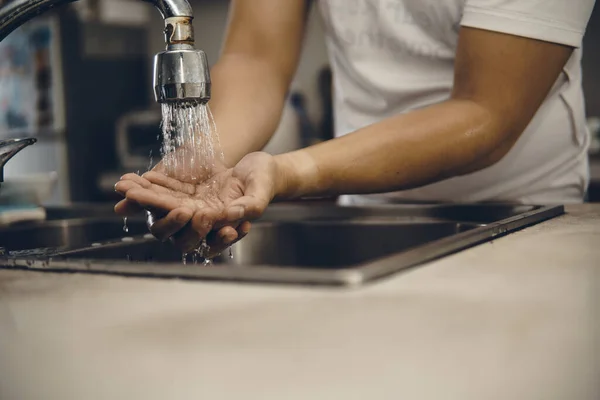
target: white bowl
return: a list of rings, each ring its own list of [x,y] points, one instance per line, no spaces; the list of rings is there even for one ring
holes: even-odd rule
[[[46,172],[48,173],[29,174],[21,176],[15,176],[6,178],[4,182],[0,184],[0,203],[5,204],[27,204],[40,205],[50,198],[57,185],[59,175],[55,172]]]

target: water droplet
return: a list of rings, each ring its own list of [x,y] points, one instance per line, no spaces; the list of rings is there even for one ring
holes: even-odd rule
[[[127,233],[129,232],[129,228],[127,223],[128,221],[128,217],[124,217],[123,220],[124,224],[123,229],[123,231]]]
[[[210,253],[210,246],[207,244],[206,239],[203,239],[199,247],[196,251],[201,257],[206,258]]]
[[[186,265],[187,263],[187,253],[183,253],[182,256],[182,261],[183,265]]]
[[[192,255],[192,261],[194,265],[197,265],[197,256],[198,256],[196,252],[195,251]]]
[[[133,260],[132,256],[129,254],[126,255],[126,259],[128,262],[132,262]]]
[[[234,257],[232,249],[232,247],[229,247],[229,259],[233,259]]]

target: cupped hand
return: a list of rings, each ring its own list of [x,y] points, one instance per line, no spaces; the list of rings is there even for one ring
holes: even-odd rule
[[[134,174],[126,174],[115,186],[116,191],[126,198],[115,206],[115,211],[119,214],[125,216],[134,214],[142,209],[150,213],[150,232],[160,240],[172,240],[184,253],[198,249],[203,239],[206,238],[212,254],[218,253],[246,235],[250,229],[250,221],[259,217],[274,198],[278,176],[277,167],[273,157],[266,153],[259,152],[247,155],[235,167],[228,169],[222,168],[214,173],[192,182],[188,179],[179,179],[167,176],[160,167],[141,176]]]

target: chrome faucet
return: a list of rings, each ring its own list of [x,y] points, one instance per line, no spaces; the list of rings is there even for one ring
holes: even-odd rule
[[[0,183],[4,181],[4,166],[10,159],[24,148],[35,143],[38,140],[34,138],[25,138],[23,139],[18,139],[0,140]]]
[[[160,12],[165,23],[165,34],[166,50],[157,54],[154,60],[154,90],[156,101],[160,103],[182,103],[191,102],[206,103],[211,97],[211,85],[208,61],[205,52],[194,49],[193,15],[192,8],[187,0],[142,0],[153,4]],[[29,20],[57,6],[77,1],[78,0],[10,0],[0,8],[0,42],[17,28]],[[2,178],[2,168],[7,161],[23,148],[36,142],[34,138],[0,141],[0,183]]]

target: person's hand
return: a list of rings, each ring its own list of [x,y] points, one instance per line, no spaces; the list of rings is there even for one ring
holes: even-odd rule
[[[212,176],[227,169],[219,158],[209,163],[203,160],[203,155],[201,151],[190,146],[181,146],[175,151],[166,155],[152,170],[184,183],[196,184],[207,181]],[[125,216],[132,215],[145,211],[137,202],[125,198],[116,205],[115,209],[117,213]],[[125,174],[120,180],[131,179],[140,183],[148,184],[147,182],[138,179],[139,171],[138,174]],[[163,216],[161,211],[151,216],[156,220]]]
[[[220,170],[213,175],[193,183],[167,176],[160,169],[149,172],[140,177],[134,174],[125,175],[114,188],[126,198],[114,208],[119,215],[130,215],[142,209],[152,212],[151,233],[160,240],[172,239],[182,251],[187,252],[198,249],[203,239],[207,238],[212,254],[217,253],[245,236],[250,230],[250,221],[260,216],[275,196],[280,175],[274,158],[266,153],[253,153],[246,156],[233,168]]]

